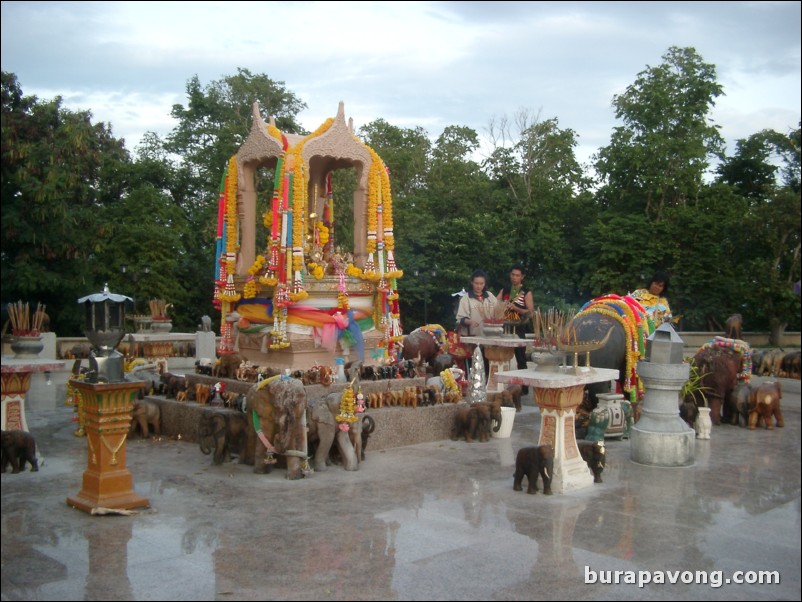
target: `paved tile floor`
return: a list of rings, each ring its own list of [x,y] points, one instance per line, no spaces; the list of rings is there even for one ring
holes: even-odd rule
[[[2,600],[769,600],[800,600],[800,381],[784,382],[785,429],[752,431],[730,426],[715,427],[710,441],[696,441],[696,464],[683,468],[647,467],[630,462],[629,441],[608,441],[608,463],[602,484],[566,495],[528,495],[511,489],[515,451],[536,441],[540,416],[531,399],[516,417],[511,437],[482,443],[442,441],[370,453],[358,472],[346,472],[336,466],[300,481],[287,481],[279,469],[268,475],[254,475],[249,467],[232,463],[215,468],[194,444],[174,440],[132,441],[128,446],[128,463],[137,493],[150,499],[151,508],[132,516],[92,516],[67,506],[66,497],[78,493],[86,460],[86,442],[72,436],[71,409],[64,407],[27,414],[45,461],[39,473],[2,474]],[[724,583],[738,577],[738,570],[749,580],[760,575],[748,571],[777,571],[780,584]],[[678,584],[629,584],[626,579],[660,578],[678,576]],[[699,571],[708,578],[708,584],[682,583]],[[602,583],[615,575],[620,570],[619,584]]]

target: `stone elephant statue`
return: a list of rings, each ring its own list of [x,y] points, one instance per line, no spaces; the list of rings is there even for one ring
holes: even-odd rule
[[[711,410],[710,415],[713,425],[719,425],[722,421],[733,424],[738,424],[738,414],[733,397],[733,393],[738,383],[738,376],[742,366],[743,356],[740,352],[728,347],[704,346],[697,351],[692,360],[699,375],[699,383]]]
[[[594,476],[594,483],[602,483],[601,475],[606,465],[606,452],[603,439],[602,441],[578,441],[577,444],[580,454],[585,461]]]
[[[212,375],[219,378],[224,378],[235,379],[241,364],[246,361],[245,357],[239,353],[227,353],[220,356],[216,362],[212,365]]]
[[[758,426],[761,425],[770,430],[774,428],[772,421],[773,417],[777,427],[784,427],[784,418],[780,409],[780,400],[782,396],[780,384],[776,382],[765,382],[751,389],[749,401],[748,425],[749,429],[754,429]]]
[[[552,495],[551,484],[553,476],[554,460],[554,449],[550,444],[521,448],[517,453],[513,489],[517,491],[522,491],[522,480],[525,475],[528,480],[527,494],[534,494],[538,491],[537,482],[539,476],[543,479],[543,494]]]
[[[149,426],[153,426],[153,432],[156,436],[160,435],[161,427],[161,413],[159,405],[151,401],[145,400],[134,400],[131,418],[131,423],[129,432],[129,436],[133,436],[138,427],[144,438],[149,437]]]
[[[310,444],[316,444],[314,459],[314,470],[319,471],[325,471],[330,463],[330,452],[335,441],[345,470],[352,471],[358,470],[360,460],[364,460],[363,449],[363,434],[364,422],[362,414],[358,414],[358,420],[350,424],[347,432],[338,428],[336,417],[339,412],[342,393],[331,393],[323,397],[308,401],[307,416],[309,439]]]
[[[254,450],[256,435],[245,414],[238,410],[222,409],[205,409],[199,418],[198,431],[198,438],[200,449],[204,455],[208,455],[214,451],[212,463],[218,465],[229,460],[232,452],[239,456],[239,463],[254,464]]]
[[[286,456],[287,464],[287,478],[292,480],[304,477],[303,468],[307,459],[307,439],[306,422],[307,400],[303,384],[297,379],[282,377],[274,377],[250,388],[246,396],[246,412],[251,426],[256,432],[254,459],[254,473],[269,473],[275,460],[271,458],[274,453]]]

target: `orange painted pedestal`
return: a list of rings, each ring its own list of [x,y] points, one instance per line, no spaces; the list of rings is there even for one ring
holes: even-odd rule
[[[70,384],[81,392],[84,402],[88,453],[86,470],[83,475],[83,485],[79,494],[67,498],[67,504],[90,513],[95,508],[129,509],[150,506],[149,500],[136,494],[133,490],[132,476],[126,467],[126,441],[131,421],[132,403],[141,386],[142,382],[90,383],[71,379]]]

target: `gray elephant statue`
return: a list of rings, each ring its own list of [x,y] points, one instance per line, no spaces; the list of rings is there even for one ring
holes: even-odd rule
[[[357,421],[349,424],[349,431],[344,431],[339,428],[336,418],[340,411],[342,393],[336,392],[320,398],[308,401],[307,418],[310,445],[316,445],[314,460],[314,470],[319,471],[325,471],[330,463],[330,454],[333,445],[336,440],[340,458],[345,470],[352,471],[358,470],[360,460],[364,460],[363,447],[363,429],[365,425],[365,420],[360,414]]]
[[[154,402],[146,400],[133,400],[133,406],[129,436],[133,436],[138,428],[144,438],[146,438],[150,436],[149,426],[153,426],[153,432],[156,436],[160,435],[161,429],[161,415],[160,406]]]
[[[594,483],[602,483],[601,476],[606,464],[606,453],[604,441],[578,441],[577,443],[580,454],[585,461],[594,476]]]
[[[517,453],[513,489],[517,491],[522,491],[522,480],[525,475],[528,480],[527,494],[534,494],[538,491],[537,482],[539,476],[543,479],[543,494],[552,495],[551,484],[553,476],[554,454],[554,449],[550,444],[521,448]]]
[[[32,472],[38,471],[38,460],[36,456],[36,445],[34,437],[29,432],[18,430],[1,430],[0,435],[0,472],[5,473],[9,462],[12,467],[12,473],[16,474],[25,469],[26,463],[30,463]]]
[[[303,478],[307,457],[307,426],[306,422],[307,400],[304,387],[300,380],[284,377],[275,377],[252,387],[246,395],[246,410],[250,424],[256,433],[254,460],[254,473],[269,473],[275,460],[272,454],[279,454],[286,457],[287,467],[287,478],[292,480]]]
[[[214,450],[212,462],[215,466],[229,461],[232,453],[237,454],[239,458],[239,463],[254,464],[254,450],[256,435],[254,431],[250,426],[246,415],[240,411],[227,409],[205,409],[200,416],[198,428],[198,437],[200,449],[204,455],[208,455]]]

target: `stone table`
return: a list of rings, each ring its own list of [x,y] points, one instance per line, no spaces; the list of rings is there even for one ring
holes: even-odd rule
[[[484,352],[489,364],[486,389],[489,392],[499,392],[503,390],[503,384],[497,380],[496,374],[509,367],[509,362],[514,356],[515,348],[528,346],[532,341],[511,336],[486,337],[482,336],[461,336],[459,342],[478,345],[484,348]]]
[[[555,451],[554,473],[551,490],[560,493],[592,486],[593,478],[585,462],[581,457],[576,441],[574,428],[576,409],[582,400],[585,385],[593,383],[613,380],[618,377],[618,370],[611,369],[579,367],[560,367],[555,372],[546,372],[527,369],[499,372],[496,376],[498,382],[525,385],[534,387],[535,399],[541,414],[541,424],[539,444],[548,444],[553,446]]]
[[[2,403],[2,430],[18,430],[29,431],[25,413],[25,398],[31,384],[31,375],[36,372],[55,372],[63,369],[66,363],[62,361],[47,359],[17,359],[12,357],[2,356],[1,375],[2,389],[0,396]]]

